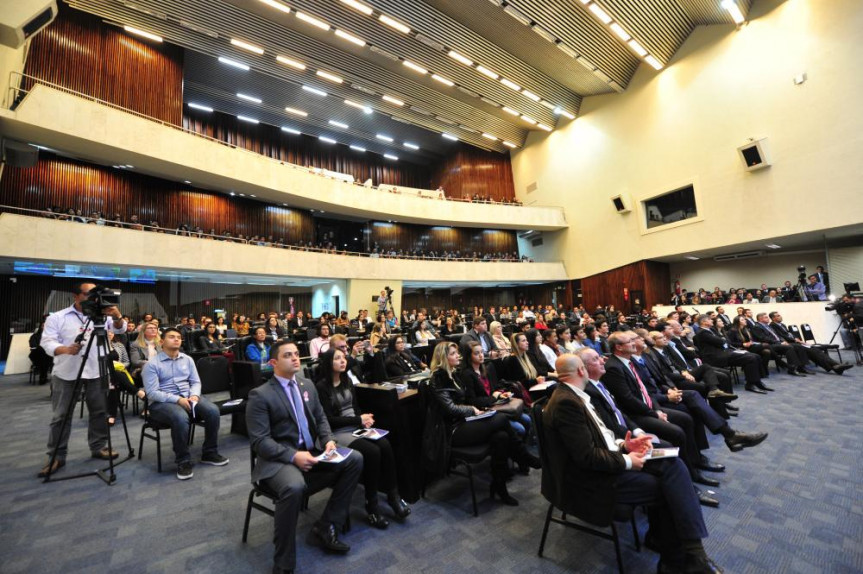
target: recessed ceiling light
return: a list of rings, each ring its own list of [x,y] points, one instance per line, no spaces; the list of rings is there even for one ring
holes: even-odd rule
[[[505,105],[502,109],[506,112],[512,115],[518,116],[519,114],[519,112],[513,109],[506,106]]]
[[[611,30],[622,40],[625,42],[629,41],[631,38],[630,34],[625,31],[616,21],[610,25]]]
[[[656,70],[662,70],[663,66],[653,55],[649,55],[645,57],[645,61],[652,67]]]
[[[383,95],[382,98],[383,100],[400,107],[404,106],[405,102],[396,98],[387,95]]]
[[[766,247],[773,249],[780,249],[781,247],[780,245],[774,244],[766,244]]]
[[[322,97],[327,96],[326,92],[303,84],[302,89],[306,91]]]
[[[203,111],[210,112],[214,112],[213,108],[199,104],[195,103],[190,103],[187,105],[191,108]]]
[[[634,39],[631,39],[627,44],[630,48],[640,56],[643,57],[647,55],[647,50],[643,47]]]
[[[300,135],[302,132],[293,128],[285,127],[284,126],[280,128],[282,131],[296,135]]]
[[[231,196],[236,196],[236,193],[232,191],[228,194]]]
[[[276,0],[259,0],[263,3],[269,6],[279,10],[285,13],[290,13],[291,9],[286,5],[281,3]]]
[[[459,138],[453,135],[447,133],[443,133],[442,136],[443,137],[450,140],[454,141],[458,141],[460,139]]]
[[[448,51],[448,55],[454,59],[468,66],[473,66],[473,62],[466,57],[454,51]]]
[[[428,73],[428,70],[408,60],[403,60],[403,65],[414,70],[415,71],[424,74]]]
[[[339,84],[343,83],[343,79],[340,77],[331,73],[321,70],[317,70],[316,75],[323,78],[328,80]]]
[[[336,30],[335,35],[358,46],[363,47],[367,44],[365,41],[342,30]]]
[[[698,260],[701,258],[694,256],[685,256],[686,259],[691,260]]]
[[[349,125],[344,123],[333,120],[329,120],[329,124],[342,129],[348,129]]]
[[[366,5],[355,0],[341,0],[341,2],[348,5],[365,14],[369,16],[373,14],[373,9]]]
[[[479,64],[476,69],[482,74],[495,80],[499,79],[499,75],[491,70]]]
[[[404,142],[403,146],[413,150],[418,150],[420,149],[418,145],[408,142]]]
[[[235,39],[231,39],[230,42],[234,46],[262,55],[264,54],[264,49],[259,47],[240,40]]]
[[[373,113],[372,108],[363,104],[346,99],[344,102],[347,105],[363,110],[364,113],[369,114]]]
[[[521,91],[521,87],[517,84],[507,79],[503,78],[502,77],[501,82],[501,83],[510,88],[516,91]]]
[[[482,133],[482,137],[493,141],[498,141],[498,138],[490,134],[486,133]]]
[[[390,154],[384,154],[384,157],[391,160],[396,161],[398,161],[399,158],[397,156]]]
[[[124,26],[124,30],[132,34],[158,42],[163,42],[163,38],[159,36],[136,28],[129,26]]]
[[[542,99],[537,95],[525,89],[522,92],[523,95],[536,102],[538,102]]]
[[[431,78],[450,87],[454,86],[454,82],[451,81],[447,79],[436,74],[433,74]]]
[[[277,56],[276,60],[281,63],[300,70],[306,70],[306,65],[296,60],[282,56]]]
[[[302,20],[310,24],[323,30],[328,31],[330,28],[329,24],[321,20],[309,15],[299,11],[297,11],[296,15],[298,19]]]
[[[376,134],[376,138],[387,142],[393,142],[393,138],[389,136],[382,134]]]
[[[366,148],[354,145],[349,145],[350,149],[361,152],[365,152],[367,151]]]
[[[331,144],[335,144],[338,142],[337,141],[331,138],[323,136],[319,136],[319,140],[326,143]]]
[[[257,124],[259,123],[259,120],[247,116],[239,115],[237,117],[238,121],[239,120],[250,123]]]
[[[552,131],[553,127],[552,129],[551,127],[541,123],[538,123],[537,126],[541,129],[548,132]]]
[[[512,148],[516,148],[517,147],[516,145],[512,143],[507,141],[503,141],[503,144],[508,147]]]
[[[521,118],[522,119],[527,122],[535,125],[537,122],[537,121],[525,115],[522,115]]]
[[[236,96],[241,99],[259,104],[261,104],[262,100],[258,98],[241,93],[237,93]]]
[[[308,113],[304,111],[289,107],[285,107],[285,111],[291,114],[298,115],[303,117],[307,117]]]
[[[588,7],[591,12],[601,21],[605,24],[609,24],[612,20],[612,19],[598,4],[594,3]]]
[[[186,185],[193,183],[189,180],[184,180],[184,184],[188,184]]]
[[[219,57],[218,60],[221,63],[246,71],[250,70],[249,66],[228,58],[223,57]]]
[[[410,27],[387,16],[382,14],[379,18],[379,21],[405,34],[411,33]]]

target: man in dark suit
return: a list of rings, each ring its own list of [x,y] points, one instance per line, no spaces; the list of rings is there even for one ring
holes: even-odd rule
[[[780,357],[784,357],[786,362],[785,367],[790,375],[802,376],[815,373],[807,370],[805,366],[808,360],[805,351],[780,338],[770,327],[770,321],[768,313],[757,313],[756,318],[756,324],[749,329],[753,340],[769,347],[777,357],[777,370],[782,366]]]
[[[673,380],[678,387],[691,390],[702,391],[702,387],[692,382],[701,383],[707,386],[708,395],[716,389],[720,389],[727,395],[733,394],[733,386],[730,374],[727,370],[709,365],[705,363],[700,363],[694,350],[679,347],[675,341],[679,339],[674,333],[682,333],[682,328],[678,322],[673,320],[657,325],[656,331],[664,335],[667,345],[659,347],[660,353],[669,360],[680,374],[682,380]]]
[[[758,355],[744,351],[735,351],[729,350],[727,343],[724,339],[712,331],[713,322],[710,317],[702,316],[699,320],[700,329],[695,338],[695,342],[699,349],[704,361],[714,366],[725,367],[730,365],[742,367],[746,379],[745,390],[761,394],[774,390],[761,382],[761,361]]]
[[[652,504],[649,514],[651,531],[658,543],[661,557],[658,572],[718,572],[722,571],[707,557],[701,540],[708,535],[695,491],[679,458],[645,461],[648,437],[617,439],[596,414],[590,397],[584,391],[588,378],[583,363],[577,356],[566,354],[557,359],[556,366],[560,381],[543,413],[544,436],[549,459],[555,462],[543,474],[542,489],[544,496],[557,502],[563,511],[593,524],[605,526],[612,522],[615,504]]]
[[[791,281],[785,281],[784,285],[778,290],[784,302],[790,302],[799,301],[799,295],[797,289],[792,285]]]
[[[817,266],[815,275],[818,282],[824,285],[827,293],[831,292],[830,291],[829,274],[825,272],[824,267],[822,266]]]
[[[729,317],[725,312],[725,308],[721,306],[717,306],[715,310],[716,310],[716,318],[720,318],[723,322],[726,327],[730,325],[731,321]]]
[[[473,328],[463,335],[459,342],[460,350],[463,357],[470,357],[469,343],[473,341],[480,343],[483,349],[484,356],[488,358],[497,358],[497,347],[493,339],[488,332],[488,326],[487,319],[480,315],[473,319]]]
[[[770,328],[783,340],[801,350],[809,359],[828,372],[832,371],[840,375],[846,370],[852,368],[854,364],[848,363],[839,363],[830,358],[825,352],[813,346],[806,346],[803,341],[795,337],[789,331],[782,321],[782,317],[780,313],[775,311],[768,314],[770,321]]]
[[[275,550],[273,574],[293,572],[296,561],[296,523],[307,484],[322,484],[332,486],[332,494],[322,515],[313,527],[310,536],[328,552],[345,553],[351,548],[339,540],[336,529],[346,523],[351,498],[363,467],[362,455],[353,451],[344,461],[337,464],[319,462],[318,457],[322,452],[332,452],[337,446],[313,383],[297,375],[301,368],[298,349],[293,342],[279,341],[272,346],[270,363],[274,369],[274,378],[250,392],[246,413],[250,442],[257,457],[252,473],[252,481],[262,483],[276,493],[274,536]]]

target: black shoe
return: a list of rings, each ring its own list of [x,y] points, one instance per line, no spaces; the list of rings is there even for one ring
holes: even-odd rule
[[[758,382],[760,383],[755,383],[755,386],[763,391],[768,391],[772,392],[776,389],[769,387],[762,382]]]
[[[712,472],[723,472],[727,469],[723,464],[713,463],[706,457],[702,456],[700,461],[697,467],[701,470]]]
[[[731,451],[734,452],[740,451],[744,448],[753,447],[764,441],[767,437],[769,433],[750,433],[736,432],[733,436],[725,439],[726,444]]]
[[[715,508],[719,508],[719,503],[718,499],[714,498],[708,494],[698,490],[697,493],[700,505]]]
[[[104,446],[101,450],[91,453],[91,457],[96,459],[107,460],[114,459],[118,458],[119,454],[117,451],[111,450]]]
[[[745,390],[751,392],[758,394],[768,394],[764,391],[756,387],[755,385],[748,384],[746,385],[745,386]]]
[[[726,410],[735,412],[739,411],[739,407],[727,404],[725,406]]]
[[[389,505],[392,509],[396,519],[400,522],[403,522],[407,516],[411,514],[411,509],[403,499],[401,499],[397,492],[394,492],[389,494],[387,500]]]
[[[800,373],[806,375],[813,375],[817,374],[816,372],[806,369],[805,366],[801,366],[796,370]]]
[[[338,538],[335,526],[331,524],[324,526],[316,523],[312,528],[307,539],[309,543],[320,545],[326,552],[332,553],[345,554],[350,551],[350,546],[340,541]]]
[[[790,366],[785,362],[780,360],[776,360],[775,362],[778,374],[779,373],[784,369],[790,372],[792,370]]]
[[[738,399],[738,396],[735,394],[727,393],[718,389],[709,392],[706,398],[724,402],[730,402]]]
[[[229,459],[217,453],[210,453],[202,456],[200,461],[202,464],[206,464],[214,466],[223,466],[229,464]]]
[[[40,478],[44,478],[56,472],[61,468],[65,466],[65,459],[60,459],[58,458],[54,460],[54,464],[49,466],[50,460],[45,465],[36,476]]]
[[[193,467],[192,463],[187,461],[179,463],[176,475],[179,480],[187,480],[193,478]]]
[[[852,363],[840,363],[842,364],[837,364],[832,367],[832,370],[837,374],[842,376],[843,372],[853,367]]]
[[[389,522],[381,515],[376,512],[378,511],[369,511],[368,506],[367,507],[367,520],[369,524],[373,527],[381,530],[385,529],[389,526]]]
[[[284,569],[276,565],[274,565],[272,569],[272,574],[293,574],[295,570],[291,569]]]
[[[799,371],[789,370],[788,373],[789,375],[797,377],[806,377],[806,374],[803,373]]]
[[[739,415],[739,413],[735,411],[727,411],[727,414],[731,417],[738,417]]]
[[[505,482],[501,481],[493,481],[490,486],[490,497],[493,501],[496,495],[499,497],[503,503],[509,506],[518,506],[519,504],[517,500],[508,493]]]
[[[697,470],[693,472],[692,481],[711,487],[719,487],[720,483],[718,480],[704,476],[700,471]]]

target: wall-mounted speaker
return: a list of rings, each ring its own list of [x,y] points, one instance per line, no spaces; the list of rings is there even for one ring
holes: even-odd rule
[[[768,152],[767,143],[767,138],[762,138],[750,142],[737,148],[738,153],[747,171],[754,171],[768,167],[771,165]]]
[[[34,167],[38,161],[38,148],[28,144],[7,139],[3,139],[0,143],[0,149],[2,161],[11,167],[26,168]]]
[[[14,48],[20,47],[27,39],[41,30],[49,24],[56,18],[58,11],[56,0],[0,0],[0,44]]]
[[[625,194],[621,194],[616,196],[611,197],[612,204],[617,212],[622,214],[627,213],[631,211],[631,201],[629,197]]]

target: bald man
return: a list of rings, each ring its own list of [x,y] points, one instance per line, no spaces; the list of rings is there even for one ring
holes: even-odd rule
[[[629,433],[621,440],[603,423],[585,390],[589,375],[579,357],[567,354],[557,358],[556,365],[559,383],[543,413],[544,436],[549,459],[554,461],[543,473],[543,495],[559,502],[563,511],[598,526],[606,526],[612,522],[615,504],[650,504],[649,521],[661,555],[658,572],[722,572],[705,553],[701,540],[708,535],[695,490],[686,467],[679,458],[646,460],[649,436],[634,437]]]

